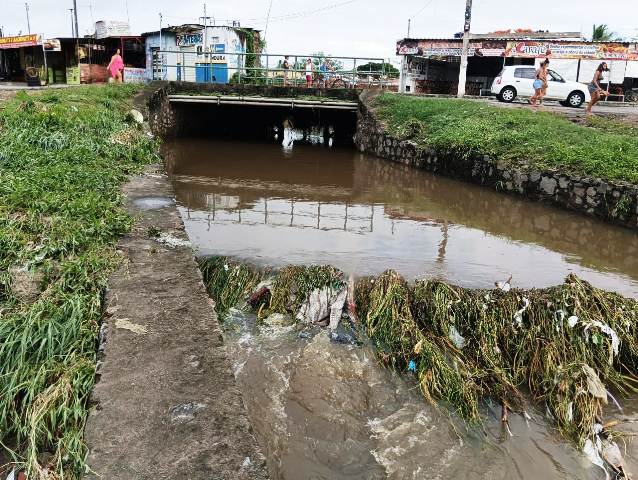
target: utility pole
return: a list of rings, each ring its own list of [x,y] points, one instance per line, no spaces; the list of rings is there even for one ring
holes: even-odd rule
[[[67,10],[71,11],[70,12],[71,19],[72,37],[74,38],[76,37],[75,33],[74,22],[73,11],[75,10],[71,8]]]
[[[408,19],[408,20],[407,37],[405,38],[410,38],[410,31],[411,23],[411,19]]]
[[[208,40],[207,42],[208,37],[208,33],[207,28],[208,24],[207,9],[205,2],[203,6],[204,16],[203,18],[204,22],[204,44],[203,49],[205,53],[207,51],[208,45]],[[206,59],[206,53],[204,58]]]
[[[78,18],[77,11],[77,5],[76,0],[73,0],[74,18],[75,31],[76,37],[79,37]]]
[[[29,6],[27,2],[25,2],[26,17],[27,19],[28,33],[31,34],[30,22],[29,13]]]
[[[463,43],[462,48],[457,97],[459,98],[463,98],[465,94],[469,48],[470,32],[472,0],[466,0],[465,18],[464,25]]]

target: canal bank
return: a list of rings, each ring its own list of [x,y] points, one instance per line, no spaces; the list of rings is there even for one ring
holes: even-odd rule
[[[635,127],[612,122],[592,120],[590,126],[575,125],[558,115],[528,110],[511,112],[491,106],[465,101],[407,97],[363,91],[357,128],[356,143],[360,151],[369,152],[386,159],[488,187],[498,191],[519,195],[531,200],[540,201],[633,229],[638,228],[638,187],[636,181],[638,150]]]

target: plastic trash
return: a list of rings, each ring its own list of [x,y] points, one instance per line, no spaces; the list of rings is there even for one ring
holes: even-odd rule
[[[254,309],[258,307],[259,305],[263,304],[268,303],[271,295],[270,289],[266,286],[262,286],[262,287],[258,289],[252,294],[250,296],[247,303]]]
[[[415,360],[410,360],[408,366],[408,371],[412,371],[412,372],[416,373],[416,363],[413,361]]]
[[[582,367],[585,374],[587,378],[587,385],[589,393],[596,398],[600,399],[604,403],[602,404],[607,404],[607,392],[604,385],[595,371],[591,367],[587,365],[583,365]]]
[[[450,325],[449,336],[450,339],[458,349],[463,349],[466,343],[466,342],[465,338],[461,335],[455,327],[453,324],[451,327]]]
[[[518,328],[522,327],[523,321],[522,314],[526,311],[529,306],[530,302],[526,297],[523,297],[523,307],[517,311],[514,315],[514,322],[515,326],[520,327]]]
[[[606,479],[609,480],[610,476],[605,467],[604,462],[599,452],[602,448],[601,440],[597,435],[595,438],[595,444],[591,439],[587,439],[583,448],[583,452],[593,464],[600,467],[605,473]]]
[[[602,457],[612,468],[616,473],[620,473],[625,471],[624,458],[623,460],[622,454],[617,444],[612,440],[606,439],[602,445]]]
[[[317,324],[329,317],[330,320],[329,325],[332,330],[336,329],[339,323],[347,295],[347,290],[345,287],[338,290],[328,287],[313,290],[309,295],[307,300],[300,308],[296,316],[299,321],[304,323]]]
[[[507,281],[503,282],[495,282],[495,286],[500,290],[506,293],[510,291],[511,289],[511,284],[512,276],[511,274]]]

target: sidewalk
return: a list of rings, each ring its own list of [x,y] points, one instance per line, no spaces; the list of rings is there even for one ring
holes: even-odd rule
[[[118,246],[126,261],[110,279],[107,296],[108,329],[102,334],[100,376],[93,392],[93,400],[97,404],[90,414],[86,429],[86,438],[90,451],[88,462],[92,472],[85,478],[117,480],[171,480],[175,479],[204,480],[263,480],[267,478],[264,458],[252,433],[240,393],[235,384],[212,303],[208,297],[174,201],[172,186],[158,165],[142,176],[134,177],[124,188],[130,212],[139,217],[131,233],[122,238]],[[170,236],[169,245],[149,236],[150,227]]]

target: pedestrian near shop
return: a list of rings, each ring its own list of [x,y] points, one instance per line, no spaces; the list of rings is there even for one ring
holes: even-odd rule
[[[541,106],[543,104],[543,98],[547,92],[547,71],[549,64],[549,60],[546,58],[541,64],[539,68],[536,72],[536,79],[534,80],[533,87],[536,93],[531,97],[530,102],[533,107],[535,107],[538,101]]]
[[[124,65],[123,60],[120,54],[120,49],[117,49],[116,53],[112,57],[107,69],[110,73],[112,78],[114,79],[115,83],[123,83],[122,72]]]
[[[603,97],[608,95],[608,92],[601,87],[600,82],[603,76],[603,72],[610,71],[606,62],[602,62],[595,71],[594,76],[592,80],[588,85],[588,89],[591,95],[591,99],[586,109],[586,115],[592,115],[592,109],[595,104]]]

